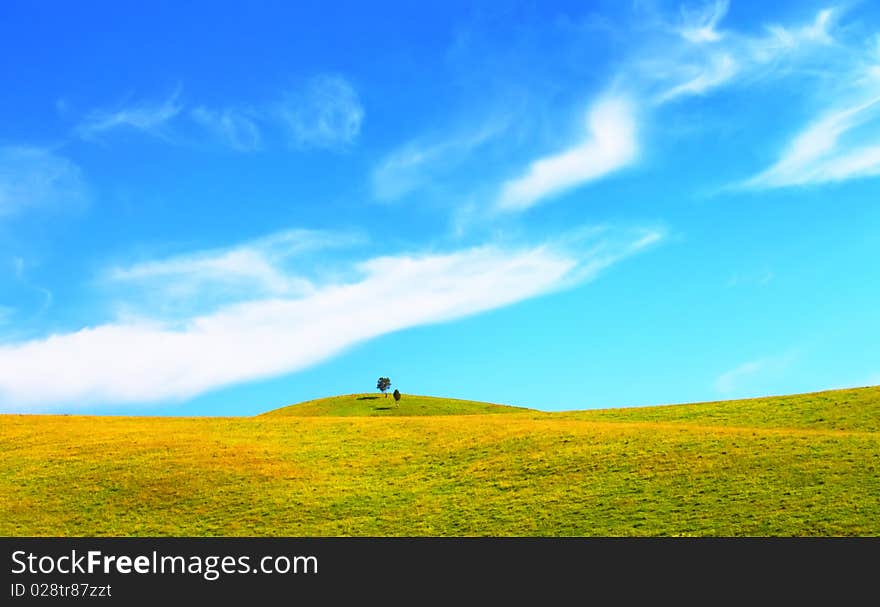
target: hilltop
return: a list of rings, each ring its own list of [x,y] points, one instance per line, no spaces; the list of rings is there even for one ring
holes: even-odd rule
[[[475,401],[404,394],[398,406],[391,395],[386,396],[364,393],[327,397],[287,406],[264,413],[259,417],[300,416],[304,417],[395,416],[435,416],[520,413],[534,411],[526,408]]]

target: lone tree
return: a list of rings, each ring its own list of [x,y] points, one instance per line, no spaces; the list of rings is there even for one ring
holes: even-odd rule
[[[395,389],[393,393],[393,396],[396,402],[396,406],[399,406],[399,402],[401,398],[401,394],[399,390]]]
[[[387,394],[386,392],[391,385],[391,380],[387,377],[380,377],[377,382],[377,389],[381,391],[387,399]]]

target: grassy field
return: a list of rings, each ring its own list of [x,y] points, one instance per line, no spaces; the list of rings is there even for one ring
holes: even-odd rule
[[[783,535],[880,535],[880,387],[812,394],[726,402],[628,409],[550,413],[463,401],[405,396],[398,409],[390,396],[356,395],[313,401],[250,418],[170,418],[0,415],[0,535],[198,535],[316,536],[320,535],[535,536],[570,535]]]

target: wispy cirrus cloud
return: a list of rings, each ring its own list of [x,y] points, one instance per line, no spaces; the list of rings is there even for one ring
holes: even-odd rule
[[[62,210],[79,209],[88,204],[90,196],[89,189],[79,165],[49,149],[32,146],[0,146],[0,217],[12,215],[31,209],[55,209]]]
[[[718,392],[725,393],[730,393],[739,387],[740,382],[744,379],[759,373],[767,366],[767,359],[758,359],[743,363],[719,375],[715,382],[715,388]]]
[[[880,135],[880,66],[880,43],[877,38],[865,40],[859,29],[840,22],[847,10],[839,6],[825,7],[800,22],[764,24],[758,31],[746,33],[725,25],[724,20],[730,7],[728,0],[718,0],[680,11],[678,22],[660,17],[637,58],[624,71],[655,112],[661,111],[666,104],[686,102],[690,98],[719,93],[726,89],[786,81],[799,83],[788,88],[801,91],[802,103],[816,107],[815,116],[792,137],[773,163],[745,180],[726,186],[721,190],[764,189],[822,184],[880,175],[880,145],[874,143]]]
[[[821,65],[826,58],[819,53],[835,42],[831,30],[838,11],[834,9],[823,9],[809,22],[792,25],[766,24],[760,34],[718,29],[729,8],[729,2],[722,0],[704,6],[700,9],[683,12],[682,24],[667,27],[681,39],[677,42],[667,39],[653,42],[645,52],[650,59],[639,59],[636,63],[640,76],[650,88],[655,88],[654,102],[660,104],[693,96],[705,95],[722,87],[744,82],[753,82],[787,74],[795,65],[808,66],[815,57]]]
[[[274,289],[277,277],[283,278],[279,293],[220,305],[215,310],[193,316],[173,319],[144,315],[0,347],[0,402],[7,411],[70,410],[87,404],[133,402],[184,398],[226,385],[295,371],[313,365],[365,340],[410,327],[459,319],[588,281],[612,265],[662,240],[662,232],[642,229],[624,233],[605,230],[590,230],[581,236],[528,246],[483,245],[444,253],[398,254],[353,262],[346,274],[350,279],[317,281],[308,292],[289,294],[284,286],[296,278],[296,272],[269,261],[268,290]],[[184,277],[218,271],[211,263],[194,261],[217,258],[196,253],[182,260],[129,268],[129,277]],[[265,258],[252,270],[239,273],[265,282]]]
[[[354,143],[359,135],[365,112],[355,87],[341,75],[317,74],[299,88],[281,94],[281,99],[246,105],[227,105],[220,109],[205,103],[189,107],[181,98],[181,86],[165,99],[127,102],[112,108],[97,109],[86,115],[74,129],[74,134],[84,140],[97,141],[117,130],[134,130],[173,144],[183,144],[204,139],[206,134],[227,148],[241,152],[252,152],[260,150],[274,139],[266,134],[276,134],[275,140],[285,140],[296,148],[344,149]]]
[[[303,295],[314,290],[313,280],[292,269],[307,254],[337,248],[346,248],[362,243],[364,238],[357,234],[298,229],[282,231],[229,247],[212,249],[111,267],[104,271],[99,281],[104,287],[127,294],[138,293],[139,307],[152,306],[154,312],[215,306],[218,302],[227,303],[259,297],[286,297]]]
[[[778,25],[770,25],[765,28],[770,35],[760,40],[756,43],[770,49],[795,49],[804,44],[816,44],[827,45],[833,43],[834,39],[830,32],[836,13],[835,9],[828,8],[819,11],[812,23],[792,28],[788,28]]]
[[[635,112],[630,102],[623,97],[607,97],[596,102],[587,113],[586,138],[572,147],[538,159],[531,163],[523,174],[507,181],[503,184],[495,205],[498,210],[508,212],[524,210],[568,190],[601,178],[633,163],[637,157],[638,149]]]
[[[778,161],[741,185],[746,188],[759,189],[827,183],[856,178],[880,175],[880,144],[846,142],[846,134],[853,134],[860,127],[868,125],[872,128],[873,140],[880,134],[880,96],[876,96],[858,104],[832,112],[816,120],[795,137],[787,147]]]
[[[662,92],[657,98],[657,103],[662,103],[686,96],[700,95],[729,81],[736,75],[740,68],[735,59],[729,53],[721,52],[712,54],[708,57],[707,62],[693,68],[693,77],[682,82]]]
[[[191,110],[190,115],[195,122],[209,131],[222,143],[235,150],[242,152],[253,152],[262,148],[262,134],[253,111],[249,112],[232,108],[227,108],[223,110],[212,110],[202,105]]]
[[[796,361],[801,354],[799,350],[793,349],[782,354],[759,358],[745,362],[731,369],[720,374],[715,381],[715,390],[721,394],[728,395],[746,390],[757,389],[786,372]]]
[[[677,30],[682,37],[694,43],[716,42],[722,38],[723,34],[716,29],[729,10],[729,0],[718,0],[697,7],[682,5],[680,9],[681,23]]]
[[[377,200],[388,202],[400,199],[411,193],[422,189],[457,167],[477,150],[494,139],[506,129],[505,120],[495,120],[469,133],[462,133],[451,137],[435,138],[422,138],[408,142],[394,150],[381,160],[373,170],[371,176],[373,193]]]
[[[169,122],[179,116],[184,108],[183,104],[180,100],[180,87],[163,100],[157,101],[144,101],[121,105],[111,109],[100,109],[92,111],[77,125],[74,131],[78,136],[86,140],[95,140],[112,131],[119,129],[131,129],[142,132],[161,139],[170,139],[171,135],[168,126]]]
[[[833,29],[841,12],[835,8],[820,10],[812,23],[795,28],[767,27],[768,35],[755,44],[755,56],[764,60],[784,54],[790,55],[804,47],[832,49],[821,56],[830,64],[816,67],[816,72],[838,81],[817,103],[820,108],[815,116],[790,140],[774,163],[746,180],[733,185],[733,189],[764,189],[825,184],[880,175],[880,145],[874,143],[880,135],[880,80],[872,75],[878,58],[857,41],[835,37]]]
[[[336,148],[348,146],[354,142],[359,135],[365,112],[356,90],[350,82],[341,76],[324,74],[312,78],[300,89],[289,92],[278,107],[278,113],[281,119],[287,126],[291,142],[295,147],[310,148]]]

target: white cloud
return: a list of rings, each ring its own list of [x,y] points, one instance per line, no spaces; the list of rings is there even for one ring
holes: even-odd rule
[[[231,247],[204,251],[110,268],[103,276],[103,282],[107,285],[124,288],[141,288],[151,304],[158,298],[166,305],[192,298],[208,304],[221,300],[270,296],[288,296],[302,294],[313,290],[310,281],[289,271],[290,261],[308,252],[336,247],[345,247],[361,242],[358,236],[312,230],[287,230]]]
[[[809,25],[793,28],[788,28],[777,25],[767,26],[769,37],[757,42],[767,48],[784,49],[788,50],[795,49],[804,44],[815,43],[826,45],[833,43],[833,38],[830,32],[830,28],[833,23],[834,11],[830,9],[824,9],[819,12],[813,22]]]
[[[757,359],[743,363],[719,375],[715,382],[715,388],[718,392],[726,395],[759,389],[766,389],[794,363],[801,353],[797,350],[791,350],[783,354]]]
[[[424,178],[425,167],[441,155],[443,150],[442,146],[420,147],[409,145],[393,153],[384,159],[373,171],[372,178],[374,196],[378,199],[387,201],[401,198],[419,187]]]
[[[712,54],[708,64],[695,68],[697,73],[691,79],[674,86],[659,96],[657,102],[662,103],[685,95],[700,95],[725,83],[733,78],[738,73],[738,66],[735,60],[727,53]]]
[[[865,101],[844,109],[832,112],[816,120],[793,139],[776,163],[743,184],[745,188],[768,188],[825,183],[880,174],[880,145],[841,142],[842,138],[857,127],[876,119],[880,113],[880,95]]]
[[[838,40],[832,32],[840,9],[830,8],[819,11],[812,23],[797,27],[767,26],[767,36],[747,40],[742,46],[741,56],[749,59],[755,67],[761,64],[774,65],[781,58],[792,58],[803,72],[826,77],[819,102],[826,109],[801,129],[790,141],[773,164],[744,181],[733,185],[728,189],[763,189],[824,184],[880,175],[880,144],[876,143],[880,134],[880,96],[877,76],[877,37],[872,45],[857,44],[843,36],[848,30],[844,26],[838,30],[842,37]],[[813,65],[806,61],[807,50],[822,49]]]
[[[767,362],[763,359],[758,360],[749,361],[721,374],[716,380],[715,385],[716,390],[722,393],[729,393],[735,390],[738,386],[742,379],[747,378],[758,373],[764,369]]]
[[[339,76],[321,75],[310,80],[303,89],[288,95],[280,107],[280,116],[289,129],[293,144],[300,147],[335,148],[352,144],[359,135],[364,115],[364,111],[356,91],[348,81]]]
[[[510,304],[591,279],[603,269],[661,239],[660,232],[644,231],[626,237],[595,230],[586,243],[578,239],[529,247],[482,246],[443,254],[386,256],[353,265],[357,279],[323,284],[306,294],[290,297],[266,297],[223,306],[212,312],[168,323],[152,319],[120,321],[0,347],[0,401],[9,410],[66,410],[89,404],[134,402],[183,398],[222,386],[295,371],[320,362],[359,342],[400,329],[455,319]]]
[[[496,202],[497,208],[504,211],[521,211],[562,192],[605,176],[634,162],[638,151],[636,136],[636,123],[632,106],[625,99],[610,97],[601,100],[590,108],[588,115],[586,140],[562,152],[534,161],[524,174],[503,184],[501,192]]]
[[[720,33],[717,28],[729,8],[727,2],[717,2],[683,15],[684,26],[670,28],[678,35],[670,42],[668,24],[659,28],[668,37],[659,39],[649,37],[639,57],[632,65],[636,90],[641,89],[654,106],[708,94],[723,88],[787,79],[787,91],[802,92],[807,101],[825,110],[802,128],[786,147],[775,162],[752,177],[721,190],[761,189],[819,184],[880,175],[880,93],[879,79],[880,38],[855,39],[858,28],[836,25],[843,12],[839,7],[824,8],[803,24],[767,24],[759,34],[747,34],[729,28]]]
[[[776,24],[766,25],[762,35],[750,35],[731,30],[721,33],[715,29],[728,10],[728,1],[712,3],[683,16],[684,25],[672,28],[680,37],[677,42],[666,39],[644,49],[635,65],[640,66],[640,77],[660,91],[651,96],[659,104],[696,95],[704,95],[723,86],[755,80],[785,73],[793,65],[808,66],[818,50],[826,51],[834,42],[831,30],[837,12],[833,9],[820,10],[814,20],[804,25],[786,26]],[[818,71],[828,70],[827,57],[822,57],[814,67]]]
[[[193,120],[210,131],[229,147],[238,151],[247,152],[259,150],[262,144],[262,138],[260,129],[254,120],[244,111],[228,108],[221,111],[216,111],[200,106],[189,112]]]
[[[25,146],[0,147],[0,216],[16,214],[24,210],[36,208],[77,209],[87,204],[89,196],[88,189],[79,167],[71,161],[47,149]]]
[[[716,0],[715,2],[709,3],[695,10],[682,6],[681,10],[682,24],[678,30],[679,34],[684,38],[695,43],[716,42],[722,38],[722,34],[717,31],[717,26],[727,13],[729,9],[729,0]]]
[[[102,109],[94,111],[85,118],[75,129],[76,134],[86,140],[94,140],[107,132],[120,128],[128,128],[138,130],[160,138],[167,139],[169,135],[166,129],[166,124],[179,115],[184,106],[178,101],[180,92],[178,89],[162,102],[143,102],[111,110]]]
[[[824,50],[835,41],[831,31],[836,13],[836,9],[825,9],[819,11],[813,21],[804,25],[786,26],[775,24],[769,24],[764,27],[766,34],[762,36],[739,36],[733,43],[736,52],[740,55],[742,62],[752,62],[754,67],[773,62],[786,57],[793,59],[801,58],[797,54],[805,51]]]
[[[180,100],[180,89],[176,90],[166,100],[131,103],[112,109],[101,109],[93,111],[75,127],[74,134],[85,140],[94,141],[116,129],[133,129],[172,143],[186,141],[185,135],[196,125],[232,149],[243,152],[252,152],[262,149],[264,141],[263,129],[269,127],[285,130],[292,145],[303,148],[341,148],[353,143],[359,135],[364,116],[364,110],[354,87],[344,78],[334,75],[320,75],[311,79],[299,90],[287,94],[282,101],[254,107],[241,107],[231,106],[216,110],[203,104],[188,110]]]
[[[374,196],[380,201],[391,201],[399,199],[423,187],[445,171],[458,164],[475,150],[496,136],[506,125],[502,122],[496,122],[470,134],[451,137],[427,143],[422,141],[411,141],[386,156],[374,169],[371,176]]]

